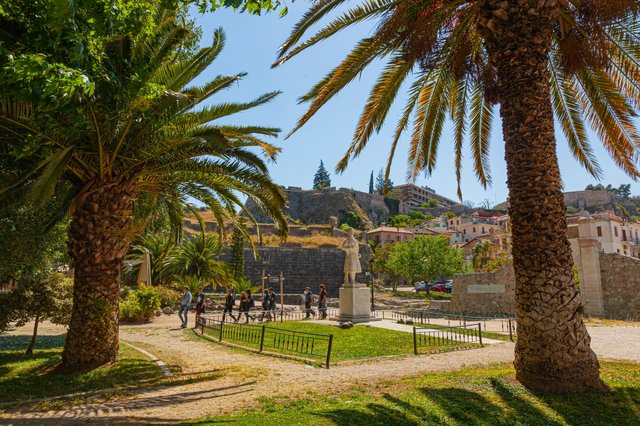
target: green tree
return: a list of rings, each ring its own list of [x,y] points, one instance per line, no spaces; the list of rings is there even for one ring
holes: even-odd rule
[[[448,276],[466,271],[466,266],[461,249],[450,246],[448,238],[432,236],[418,236],[407,242],[395,243],[388,259],[387,266],[394,274],[406,277],[411,284],[419,280],[431,281],[440,276]]]
[[[352,211],[348,211],[345,216],[343,221],[340,227],[344,230],[348,230],[348,228],[351,228],[360,230],[364,229],[364,224],[361,217],[357,213]],[[343,226],[346,225],[346,227]]]
[[[8,282],[9,280],[31,282],[38,279],[46,279],[59,268],[64,268],[68,262],[66,251],[68,220],[57,220],[55,213],[59,200],[53,198],[48,204],[41,206],[32,204],[16,205],[0,210],[0,254],[0,282]],[[43,230],[42,223],[55,223]]]
[[[389,178],[385,176],[382,169],[380,169],[376,178],[376,183],[375,190],[380,194],[386,194],[391,190],[393,186],[393,182]]]
[[[373,27],[338,66],[300,98],[311,105],[292,131],[299,129],[323,106],[371,64],[386,61],[379,78],[374,85],[357,124],[353,139],[336,169],[343,172],[351,159],[360,154],[373,134],[381,129],[395,99],[406,99],[392,138],[386,176],[403,132],[411,125],[408,178],[434,171],[442,130],[448,114],[453,122],[452,149],[454,153],[458,184],[460,180],[464,138],[468,135],[476,175],[483,185],[490,186],[489,145],[495,103],[499,105],[503,132],[513,238],[512,254],[516,280],[516,314],[519,326],[515,360],[516,378],[531,390],[560,393],[601,389],[598,360],[590,347],[590,339],[582,318],[583,307],[573,281],[571,249],[565,233],[567,229],[554,130],[554,114],[574,156],[595,178],[601,176],[601,168],[589,142],[587,129],[590,125],[618,166],[635,179],[640,175],[637,165],[639,138],[633,119],[640,104],[640,86],[636,83],[640,68],[640,26],[637,18],[640,7],[638,1],[564,0],[462,0],[458,1],[424,0],[393,2],[378,0],[357,2],[307,40],[301,39],[311,26],[332,15],[336,7],[346,1],[315,1],[280,48],[277,65],[355,24],[370,22]],[[397,96],[401,88],[407,88],[407,96]]]
[[[631,185],[629,184],[621,184],[617,190],[617,194],[621,197],[625,199],[629,198],[631,194]]]
[[[477,245],[473,248],[472,264],[475,271],[482,271],[485,265],[491,260],[493,256],[491,243],[487,242],[482,243]]]
[[[224,45],[224,35],[221,30],[214,31],[213,44],[196,51],[181,49],[198,40],[198,34],[172,11],[152,7],[143,15],[154,24],[149,32],[133,32],[96,40],[93,46],[103,59],[97,72],[89,68],[93,89],[74,93],[69,102],[72,107],[61,113],[42,115],[35,113],[46,101],[33,102],[31,92],[0,92],[0,130],[12,138],[2,140],[11,150],[32,141],[49,152],[13,189],[37,200],[45,200],[60,181],[72,186],[67,198],[72,217],[69,233],[69,248],[74,264],[74,308],[63,354],[63,368],[70,370],[87,369],[113,361],[118,354],[118,301],[122,263],[132,238],[140,234],[155,210],[161,205],[169,211],[174,228],[180,228],[188,199],[196,199],[210,207],[222,233],[226,222],[245,229],[237,220],[235,208],[243,206],[238,193],[251,197],[266,210],[286,234],[287,224],[282,212],[285,194],[270,179],[265,163],[254,150],[262,151],[266,158],[273,159],[279,150],[261,138],[276,136],[279,129],[249,125],[216,125],[215,120],[268,103],[279,93],[272,92],[245,103],[202,104],[241,79],[245,73],[216,77],[199,85],[192,83],[218,56]],[[92,24],[98,28],[107,22],[97,21]]]
[[[313,185],[313,189],[318,190],[331,186],[331,181],[330,176],[324,165],[322,160],[321,160],[318,168],[314,176]]]
[[[370,176],[369,185],[369,194],[373,194],[374,192],[374,180],[373,171],[372,171]]]
[[[69,323],[72,308],[73,280],[60,273],[55,272],[41,277],[35,277],[21,280],[15,289],[5,293],[0,293],[0,331],[4,331],[9,324],[13,323],[18,327],[24,326],[30,321],[34,322],[33,334],[25,354],[32,354],[36,344],[39,324],[43,321],[47,320],[55,324],[65,325]]]
[[[392,285],[392,289],[395,291],[397,287],[400,276],[396,275],[388,266],[388,260],[390,255],[393,251],[393,247],[395,243],[386,243],[375,247],[370,260],[371,273],[378,275],[378,279],[382,275],[388,275]]]
[[[435,208],[439,207],[439,204],[437,200],[433,199],[430,199],[425,202],[421,204],[421,207],[430,208]]]

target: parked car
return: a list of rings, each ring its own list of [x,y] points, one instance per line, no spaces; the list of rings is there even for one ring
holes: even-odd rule
[[[435,285],[431,287],[430,291],[437,292],[447,292],[446,284],[442,283],[438,283],[440,284],[435,284]]]
[[[415,286],[415,291],[417,292],[421,291],[425,291],[425,292],[429,290],[429,284],[423,281],[422,281]]]
[[[444,285],[447,293],[451,293],[452,292],[453,282],[451,281],[447,281]]]

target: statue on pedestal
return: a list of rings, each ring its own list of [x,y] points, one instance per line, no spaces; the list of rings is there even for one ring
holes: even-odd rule
[[[354,232],[353,228],[349,228],[347,237],[340,248],[346,252],[346,255],[344,265],[344,286],[352,286],[356,284],[356,274],[362,272],[360,261],[359,243],[354,236]]]

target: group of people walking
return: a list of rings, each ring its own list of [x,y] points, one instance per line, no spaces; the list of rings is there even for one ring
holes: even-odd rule
[[[238,317],[233,316],[233,311],[235,303],[235,298],[230,289],[227,289],[222,321],[224,322],[227,314],[237,323],[244,314],[245,318],[245,323],[248,323],[250,319],[254,320],[258,319],[256,315],[250,315],[251,309],[255,307],[255,301],[251,292],[251,290],[247,289],[240,294],[240,300],[238,312]],[[265,320],[270,321],[275,320],[276,314],[276,305],[277,295],[272,287],[263,291],[261,317],[257,320],[261,321]]]
[[[225,299],[222,321],[224,322],[228,314],[237,324],[244,315],[245,320],[244,323],[248,323],[250,320],[267,321],[272,321],[276,319],[276,305],[277,295],[272,287],[263,290],[262,301],[262,309],[260,317],[251,314],[251,310],[255,307],[255,301],[250,289],[241,292],[237,316],[234,316],[235,296],[230,289],[227,289]],[[182,323],[181,328],[187,328],[188,314],[193,297],[188,287],[184,287],[180,299],[180,304],[179,317]],[[318,311],[320,319],[327,319],[327,301],[328,297],[324,284],[319,285],[319,292],[317,301],[318,305]],[[313,308],[314,300],[314,295],[309,286],[304,291],[306,318],[315,317],[316,313]],[[196,297],[196,317],[204,313],[205,309],[205,296],[202,288],[199,288]]]
[[[319,287],[318,308],[320,319],[327,319],[327,302],[328,296],[324,285],[322,283]],[[304,292],[305,304],[306,317],[307,319],[313,316],[315,319],[315,312],[312,307],[314,300],[314,295],[311,290],[310,287],[306,287]]]

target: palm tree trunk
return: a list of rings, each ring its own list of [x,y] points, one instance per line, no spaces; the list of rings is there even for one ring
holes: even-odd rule
[[[26,351],[25,354],[29,355],[33,354],[33,351],[35,347],[37,336],[39,320],[40,320],[40,316],[41,315],[37,314],[36,315],[34,323],[34,328],[31,340],[29,346]]]
[[[71,320],[65,343],[61,368],[65,371],[78,371],[91,369],[116,360],[119,348],[118,327],[119,297],[122,263],[130,242],[130,231],[133,202],[130,186],[119,182],[101,182],[87,186],[74,213],[69,233],[69,247],[74,263],[74,302]]]
[[[566,236],[566,213],[556,152],[553,111],[551,104],[548,65],[555,6],[555,1],[510,0],[507,12],[508,19],[496,27],[488,44],[496,71],[507,163],[509,195],[509,213],[512,221],[513,261],[516,279],[516,310],[518,333],[515,354],[516,379],[531,390],[549,393],[581,392],[604,389],[599,377],[599,362],[590,347],[590,337],[583,322],[583,310],[580,294],[576,291],[572,269],[573,261],[570,246]],[[505,5],[489,0],[496,9]]]

